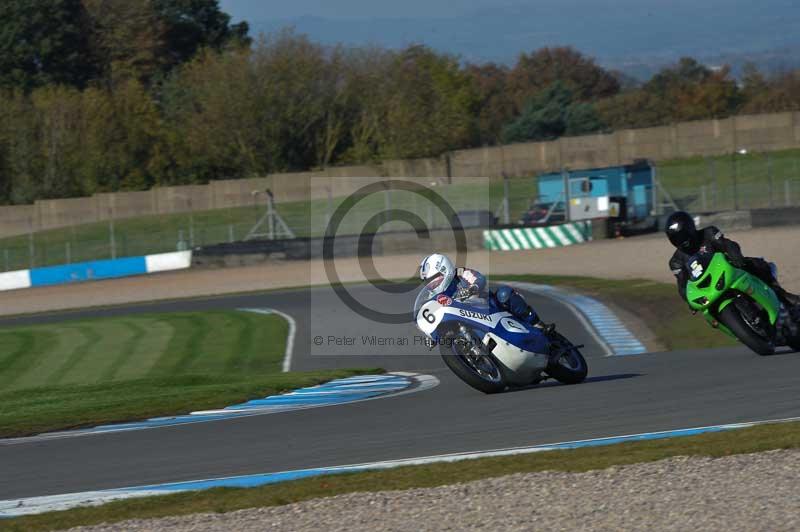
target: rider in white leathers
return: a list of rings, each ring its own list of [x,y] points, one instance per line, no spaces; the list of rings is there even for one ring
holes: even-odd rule
[[[451,260],[444,254],[435,253],[425,257],[420,263],[419,272],[420,279],[427,283],[426,288],[433,291],[434,295],[443,294],[458,299],[465,299],[471,297],[482,297],[500,309],[507,311],[525,323],[545,329],[552,330],[553,326],[543,324],[536,313],[521,295],[511,287],[506,285],[499,286],[495,292],[487,291],[487,284],[486,277],[476,270],[464,268],[459,272]]]

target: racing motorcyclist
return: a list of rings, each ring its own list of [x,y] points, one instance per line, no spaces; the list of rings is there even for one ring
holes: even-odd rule
[[[711,226],[701,229],[697,229],[693,218],[687,213],[683,211],[676,211],[669,216],[666,222],[666,234],[669,240],[677,249],[669,261],[669,266],[676,278],[679,292],[682,298],[686,300],[686,285],[690,275],[687,263],[691,256],[700,252],[721,252],[725,254],[727,259],[734,267],[745,270],[763,281],[770,286],[782,303],[790,310],[800,305],[800,297],[787,291],[779,285],[773,266],[762,258],[743,256],[740,247],[736,242],[725,237],[717,227]]]
[[[419,272],[420,279],[428,283],[426,287],[438,294],[443,294],[458,299],[466,299],[473,296],[483,298],[490,301],[498,308],[509,312],[523,322],[542,329],[547,333],[552,332],[556,326],[552,324],[546,324],[541,321],[537,314],[521,295],[511,287],[506,285],[499,286],[496,291],[487,293],[487,282],[485,276],[476,270],[462,268],[460,273],[451,260],[444,254],[435,253],[425,257],[420,263]]]

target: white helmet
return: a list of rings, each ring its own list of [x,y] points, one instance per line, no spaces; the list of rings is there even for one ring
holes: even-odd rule
[[[450,259],[445,255],[436,253],[426,257],[421,261],[419,273],[420,279],[427,282],[426,288],[433,291],[434,295],[443,292],[450,284],[453,280],[456,274],[456,268]]]

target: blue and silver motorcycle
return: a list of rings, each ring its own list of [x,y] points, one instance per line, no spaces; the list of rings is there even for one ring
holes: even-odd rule
[[[479,298],[457,299],[423,288],[416,298],[413,315],[417,326],[427,337],[431,346],[438,345],[444,362],[459,378],[472,387],[485,393],[498,393],[508,388],[532,385],[551,377],[565,384],[576,384],[585,380],[589,369],[577,345],[555,331],[549,333],[516,320],[513,315]]]

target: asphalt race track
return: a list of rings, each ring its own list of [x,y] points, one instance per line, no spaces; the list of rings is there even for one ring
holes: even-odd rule
[[[330,288],[300,292],[284,292],[132,306],[120,308],[1,320],[0,325],[53,322],[76,317],[142,312],[231,308],[273,308],[293,316],[298,324],[292,370],[337,367],[380,367],[435,375],[442,382],[438,387],[404,396],[324,408],[130,432],[0,444],[0,500],[197,479],[493,449],[737,422],[785,418],[800,415],[800,396],[797,392],[800,355],[784,354],[761,358],[743,348],[663,353],[637,356],[608,357],[564,304],[536,295],[528,299],[546,320],[557,322],[560,331],[577,343],[584,343],[590,377],[583,385],[569,386],[547,383],[526,389],[490,396],[472,390],[448,371],[438,355],[421,345],[364,346],[361,336],[414,338],[418,334],[412,324],[394,325],[371,322],[346,309]],[[360,301],[369,302],[371,307],[398,312],[409,310],[410,296],[386,294],[371,286],[350,287]],[[334,345],[352,336],[357,345]],[[322,347],[312,344],[315,336],[323,337]]]

